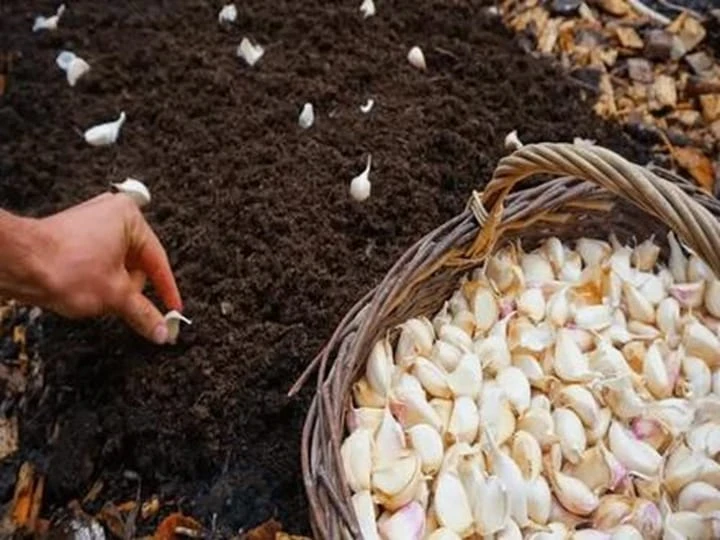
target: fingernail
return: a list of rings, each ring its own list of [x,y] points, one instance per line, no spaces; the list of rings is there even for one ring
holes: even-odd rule
[[[152,338],[155,343],[160,345],[166,343],[168,339],[169,335],[168,329],[166,323],[159,323],[155,328],[153,332]]]

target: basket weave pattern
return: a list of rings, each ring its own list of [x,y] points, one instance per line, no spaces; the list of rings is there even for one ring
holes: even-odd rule
[[[604,148],[586,144],[542,143],[525,146],[500,161],[491,180],[482,193],[473,193],[466,210],[427,235],[410,248],[393,266],[380,284],[357,303],[344,317],[326,345],[291,389],[290,395],[294,395],[317,369],[316,393],[309,409],[303,431],[301,463],[314,535],[318,540],[337,540],[349,532],[350,538],[361,538],[350,500],[352,495],[345,479],[339,450],[345,433],[345,416],[352,404],[351,387],[359,375],[376,340],[410,317],[435,313],[457,286],[459,278],[473,268],[481,265],[490,253],[515,239],[521,239],[525,248],[533,248],[543,239],[554,235],[567,242],[583,236],[606,239],[612,231],[622,240],[644,239],[654,234],[661,239],[669,228],[720,276],[720,202],[695,186],[666,171],[641,167]],[[525,179],[540,174],[544,175],[541,183],[520,189],[515,186]]]

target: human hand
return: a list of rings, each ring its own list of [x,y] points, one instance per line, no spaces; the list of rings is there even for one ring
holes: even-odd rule
[[[127,195],[106,193],[54,215],[32,221],[37,238],[42,238],[42,251],[34,255],[44,267],[40,284],[35,291],[33,302],[70,318],[90,317],[111,314],[121,317],[140,334],[159,345],[168,341],[168,329],[163,315],[142,292],[148,277],[167,308],[182,311],[182,301],[164,249],[138,208]]]

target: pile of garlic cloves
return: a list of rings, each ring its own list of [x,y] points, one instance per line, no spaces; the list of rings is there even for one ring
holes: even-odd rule
[[[582,238],[571,247],[552,237],[531,253],[518,244],[503,248],[465,279],[432,320],[421,316],[406,321],[397,330],[374,344],[362,377],[353,386],[354,405],[347,417],[348,434],[340,448],[346,479],[351,489],[353,506],[365,540],[450,540],[462,538],[531,539],[662,539],[720,538],[720,282],[705,263],[687,249],[670,232],[668,264],[659,263],[660,247],[651,239],[629,248],[612,236],[606,241]]]

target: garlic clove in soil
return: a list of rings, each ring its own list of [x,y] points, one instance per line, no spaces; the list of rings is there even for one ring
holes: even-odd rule
[[[236,52],[237,56],[241,58],[251,67],[255,65],[261,58],[265,52],[264,48],[258,44],[254,44],[245,36],[241,41],[240,45],[237,47]]]
[[[83,59],[71,52],[67,51],[61,51],[56,59],[56,62],[59,68],[66,72],[66,77],[68,82],[71,87],[74,87],[79,78],[90,70],[89,64]]]
[[[123,193],[131,198],[139,208],[141,208],[147,205],[151,202],[151,195],[145,184],[138,180],[131,178],[126,178],[125,181],[118,183],[112,183],[112,187],[116,189],[119,193]]]
[[[373,0],[363,0],[359,8],[365,19],[375,15],[376,13],[376,8],[375,4]]]
[[[236,21],[237,17],[237,9],[235,4],[228,4],[223,6],[219,12],[218,17],[218,21],[220,24],[225,23],[232,23]]]
[[[61,18],[66,9],[66,5],[62,4],[57,8],[56,13],[49,17],[41,16],[37,16],[34,21],[32,31],[35,32],[42,30],[54,30],[56,29]]]
[[[507,134],[504,141],[504,145],[505,149],[513,151],[520,149],[523,145],[518,136],[517,131],[518,130],[514,130]]]
[[[409,51],[407,57],[409,63],[414,67],[420,70],[426,70],[426,63],[423,51],[417,46],[413,46]]]
[[[84,136],[85,141],[92,146],[102,146],[114,144],[118,137],[121,129],[126,120],[126,115],[124,111],[122,111],[118,119],[115,121],[105,123],[94,126],[85,131]]]
[[[371,184],[369,180],[369,175],[372,162],[372,155],[368,155],[366,167],[362,173],[352,179],[350,186],[350,194],[357,202],[362,202],[369,198],[371,191]]]
[[[300,114],[298,118],[298,124],[301,128],[306,129],[310,128],[313,124],[315,118],[313,106],[310,102],[304,104]]]
[[[372,98],[369,98],[366,102],[365,104],[359,106],[360,110],[363,114],[367,114],[371,111],[374,106],[375,102]]]
[[[180,322],[190,325],[193,324],[191,320],[185,317],[176,310],[171,310],[165,315],[165,319],[168,330],[168,343],[175,344],[179,335]]]

